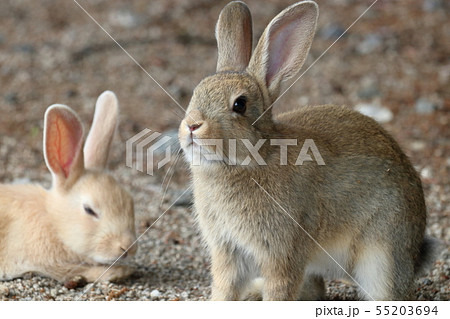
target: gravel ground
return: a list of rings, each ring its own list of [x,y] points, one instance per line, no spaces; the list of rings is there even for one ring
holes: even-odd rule
[[[109,89],[116,92],[121,102],[121,123],[112,148],[110,170],[132,192],[136,202],[137,224],[140,234],[163,213],[167,211],[139,241],[139,251],[132,263],[136,270],[132,277],[119,283],[97,283],[87,293],[83,292],[90,286],[67,287],[53,280],[27,274],[23,278],[0,283],[0,300],[208,300],[210,293],[209,261],[192,217],[189,192],[172,205],[188,186],[188,172],[182,161],[172,163],[151,176],[125,167],[125,141],[145,128],[173,135],[184,113],[73,1],[55,1],[0,1],[0,182],[39,182],[49,187],[50,178],[44,163],[41,149],[43,114],[49,104],[66,103],[78,111],[86,124],[90,121],[95,100],[102,91]],[[440,0],[380,1],[321,58],[283,98],[275,109],[281,111],[307,104],[345,104],[355,106],[377,118],[399,141],[422,176],[429,213],[427,232],[445,242],[445,248],[427,277],[417,279],[416,295],[419,300],[450,300],[450,282],[450,176],[450,21],[448,4]],[[220,10],[228,1],[182,0],[157,1],[79,0],[80,4],[183,106],[187,105],[193,88],[200,79],[214,71],[216,54],[213,29]],[[354,0],[318,1],[321,11],[317,33],[305,70],[370,5],[372,1]],[[292,2],[285,0],[259,1],[247,0],[254,17],[254,32],[259,36],[271,18]],[[327,300],[357,300],[355,287],[334,281],[328,283]]]

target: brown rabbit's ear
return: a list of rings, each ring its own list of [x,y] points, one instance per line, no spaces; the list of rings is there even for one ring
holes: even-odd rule
[[[251,56],[252,48],[252,23],[251,14],[246,4],[239,1],[234,1],[225,6],[221,12],[217,23],[215,32],[218,46],[218,53],[217,72],[226,71],[244,71],[248,64]]]
[[[84,149],[85,167],[89,169],[102,169],[106,168],[110,146],[117,126],[119,109],[118,101],[116,95],[110,91],[104,91],[99,97],[96,103],[94,118],[89,134],[86,141]]]
[[[269,23],[259,41],[248,67],[247,71],[255,76],[264,85],[269,89],[269,94],[274,101],[279,93],[280,83],[292,77],[299,71],[306,59],[314,36],[318,15],[318,7],[316,3],[312,1],[305,1],[291,5],[280,13]]]
[[[53,177],[53,184],[58,187],[66,188],[73,184],[82,174],[84,170],[82,149],[83,141],[83,127],[76,113],[67,106],[55,104],[49,107],[45,113],[44,136],[44,155],[47,166],[51,172]]]

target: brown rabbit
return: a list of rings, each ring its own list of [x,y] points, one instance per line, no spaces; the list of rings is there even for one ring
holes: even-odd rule
[[[111,263],[119,258],[134,254],[136,250],[135,246],[126,251],[136,241],[133,202],[131,197],[112,176],[105,172],[109,149],[117,124],[118,104],[116,96],[111,91],[106,91],[98,98],[92,127],[83,150],[83,127],[76,113],[65,105],[53,105],[48,108],[45,115],[44,150],[46,164],[52,174],[53,182],[51,189],[47,190],[37,185],[0,185],[0,280],[6,280],[18,277],[27,272],[35,272],[64,282],[77,274],[85,277],[87,281],[119,279],[130,274],[130,268],[123,266],[114,266],[105,273]]]
[[[180,141],[191,167],[196,217],[212,258],[212,300],[235,300],[245,298],[253,279],[261,277],[263,300],[324,299],[324,277],[350,279],[357,283],[364,298],[382,300],[410,299],[414,280],[419,271],[430,265],[434,246],[432,240],[424,239],[426,210],[421,182],[410,162],[393,138],[375,121],[357,112],[344,107],[330,105],[309,107],[271,117],[271,106],[279,95],[281,82],[294,76],[305,62],[315,31],[319,8],[314,1],[303,1],[290,6],[277,15],[266,28],[252,55],[252,26],[250,12],[243,2],[232,2],[222,10],[216,28],[218,47],[217,73],[204,79],[196,88],[179,131]],[[301,148],[307,140],[310,144],[315,160]],[[210,142],[212,138],[222,141],[223,145]],[[284,146],[279,144],[279,139],[287,141]],[[288,150],[284,159],[282,149]],[[299,165],[299,156],[304,153]]]

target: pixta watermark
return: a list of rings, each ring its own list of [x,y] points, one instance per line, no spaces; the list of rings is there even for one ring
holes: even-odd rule
[[[279,165],[302,165],[306,162],[316,162],[317,165],[325,165],[323,158],[313,139],[305,139],[303,142],[296,139],[260,139],[256,141],[251,141],[248,139],[198,139],[194,138],[191,144],[184,148],[185,157],[190,164],[196,166],[206,163],[219,162],[234,166],[246,166],[255,165],[264,166],[268,164],[261,154],[261,150],[268,145],[272,148],[271,152],[277,152],[279,155]],[[126,141],[126,166],[145,173],[149,175],[153,175],[155,167],[159,170],[171,161],[171,156],[177,153],[172,151],[174,147],[179,148],[176,137],[166,136],[158,132],[153,132],[149,129],[145,129]],[[295,162],[288,161],[289,147],[301,145],[300,151],[295,155]]]

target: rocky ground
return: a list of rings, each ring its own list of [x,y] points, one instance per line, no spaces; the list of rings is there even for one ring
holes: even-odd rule
[[[137,271],[131,278],[119,283],[100,283],[83,287],[65,286],[53,280],[27,274],[23,278],[0,283],[0,300],[207,300],[210,293],[209,260],[191,216],[189,192],[182,195],[188,186],[188,173],[182,161],[175,161],[150,176],[125,166],[125,141],[145,128],[174,136],[184,111],[92,21],[72,0],[58,1],[5,0],[0,2],[0,182],[39,182],[49,187],[50,178],[44,163],[41,149],[43,117],[46,108],[53,103],[65,103],[74,108],[86,123],[90,122],[96,97],[106,89],[115,91],[121,103],[121,121],[111,154],[111,171],[135,196],[138,229],[141,234],[163,213],[167,212],[141,237],[139,251],[133,263]],[[450,300],[450,221],[450,33],[450,8],[444,0],[409,0],[391,1],[379,0],[292,88],[275,106],[277,112],[311,104],[344,104],[353,106],[379,120],[400,143],[422,176],[429,215],[427,232],[445,242],[445,249],[429,274],[417,280],[416,295],[419,300]],[[214,28],[218,14],[227,1],[181,0],[154,1],[78,0],[80,4],[130,53],[183,107],[187,105],[193,88],[204,76],[214,72],[216,59]],[[315,61],[372,2],[368,0],[320,1],[321,13],[316,37],[304,70]],[[261,1],[247,0],[253,14],[255,35],[259,36],[271,18],[293,1],[283,0]],[[327,300],[356,300],[355,288],[337,281],[328,283]]]

